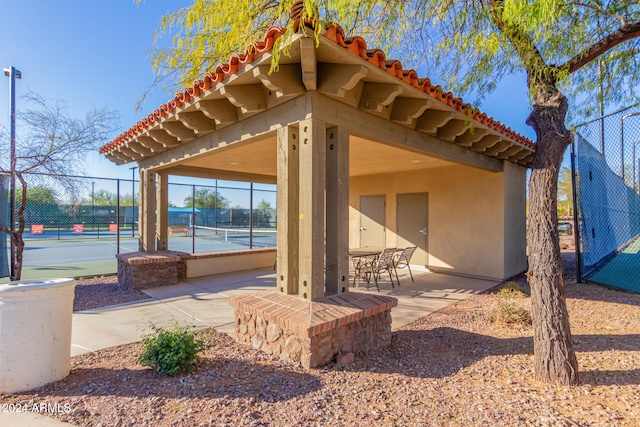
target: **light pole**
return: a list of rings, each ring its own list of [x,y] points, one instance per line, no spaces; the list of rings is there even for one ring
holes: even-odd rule
[[[11,239],[11,254],[10,277],[12,281],[15,280],[15,245],[13,237],[15,234],[15,181],[16,159],[15,147],[16,143],[16,135],[15,130],[16,122],[15,99],[15,80],[22,77],[20,72],[12,66],[8,68],[4,68],[4,74],[10,78],[10,113],[11,117],[10,122],[10,203],[10,229],[12,234]]]
[[[132,228],[132,237],[135,237],[135,214],[134,216],[135,208],[135,170],[139,168],[137,167],[129,167],[132,171],[132,212],[131,216]]]

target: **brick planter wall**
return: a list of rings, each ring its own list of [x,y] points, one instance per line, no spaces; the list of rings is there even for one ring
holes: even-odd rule
[[[236,332],[238,341],[279,357],[288,362],[299,362],[306,368],[315,368],[326,364],[334,360],[347,361],[356,353],[378,349],[391,343],[391,309],[397,305],[397,298],[353,292],[331,296],[312,303],[306,302],[296,297],[269,292],[231,297],[229,302],[235,309]]]
[[[190,256],[188,254],[176,251],[165,251],[152,253],[136,252],[115,255],[118,261],[118,279],[119,285],[125,289],[133,289],[137,290],[174,284],[179,280],[185,279],[186,271],[186,264],[183,258]]]

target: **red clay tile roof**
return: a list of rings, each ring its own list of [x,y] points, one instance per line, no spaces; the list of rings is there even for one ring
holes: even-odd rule
[[[369,49],[364,39],[358,36],[346,38],[343,30],[338,24],[329,24],[323,36],[356,55],[357,55],[436,99],[441,101],[492,129],[525,146],[535,149],[535,142],[518,133],[484,113],[479,111],[450,92],[446,92],[438,85],[432,85],[428,78],[420,78],[414,70],[405,70],[399,60],[388,60],[384,52],[378,49]],[[232,55],[228,62],[216,66],[214,70],[205,74],[202,80],[196,80],[193,86],[177,93],[173,98],[110,142],[99,149],[99,153],[106,153],[175,111],[218,83],[229,77],[245,66],[272,49],[276,40],[287,31],[284,27],[274,26],[268,29],[262,41],[254,43],[246,48],[244,53]]]

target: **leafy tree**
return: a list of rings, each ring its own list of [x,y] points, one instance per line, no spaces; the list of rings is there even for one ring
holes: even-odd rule
[[[228,208],[228,201],[221,195],[216,191],[211,192],[207,189],[195,190],[195,208]],[[184,207],[193,207],[193,196],[189,196],[184,199]]]
[[[260,226],[265,226],[267,227],[271,225],[270,223],[271,217],[270,212],[273,208],[272,209],[271,203],[264,199],[263,199],[258,203],[257,208],[258,212],[257,213],[257,218],[253,221]]]
[[[87,205],[92,203],[96,206],[117,206],[118,201],[116,194],[103,189],[96,191],[92,194],[92,199],[88,201]]]
[[[20,198],[17,202],[17,227],[14,232],[7,226],[0,223],[0,229],[9,235],[15,247],[14,279],[20,281],[22,269],[24,247],[25,209],[27,204],[28,186],[25,174],[38,172],[50,174],[59,180],[70,195],[75,193],[74,183],[63,176],[77,173],[76,167],[85,160],[87,154],[112,138],[117,128],[117,113],[103,109],[93,109],[82,118],[72,117],[62,101],[52,102],[34,93],[28,93],[25,97],[26,103],[34,107],[17,113],[15,176],[21,187]],[[11,166],[2,164],[0,168],[0,173],[11,174]],[[9,140],[3,129],[0,133],[0,140]],[[2,152],[3,158],[9,158],[8,153]]]
[[[557,226],[557,195],[558,177],[564,153],[572,137],[565,123],[570,103],[565,93],[573,100],[574,113],[589,114],[594,110],[593,99],[609,104],[638,100],[638,94],[632,90],[640,81],[638,70],[640,23],[640,6],[636,0],[589,0],[578,2],[563,0],[423,0],[408,2],[397,0],[340,0],[317,2],[306,0],[302,19],[314,24],[317,34],[321,29],[318,19],[340,23],[348,34],[362,35],[371,43],[375,42],[389,53],[417,64],[421,62],[440,72],[453,90],[463,94],[471,92],[479,100],[495,89],[501,78],[519,72],[526,73],[526,82],[533,108],[527,122],[537,133],[537,147],[529,183],[529,224],[527,238],[530,256],[528,276],[532,291],[535,377],[540,381],[573,385],[579,382],[577,361],[573,347],[565,299]],[[247,0],[240,2],[226,2],[214,0],[194,0],[192,5],[167,15],[161,23],[156,36],[174,34],[173,47],[154,50],[152,63],[159,80],[173,79],[184,87],[232,53],[243,48],[246,41],[259,39],[270,24],[283,24],[293,31],[293,22],[287,18],[293,1]],[[277,42],[286,43],[284,36]]]
[[[58,203],[57,197],[55,192],[53,189],[40,185],[28,189],[26,196],[26,204],[51,205],[57,205]]]

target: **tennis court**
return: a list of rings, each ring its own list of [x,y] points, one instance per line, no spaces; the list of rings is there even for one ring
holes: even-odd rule
[[[25,244],[22,279],[34,279],[58,277],[78,277],[115,274],[117,270],[116,254],[138,251],[138,235],[132,237],[131,233],[121,233],[119,243],[116,233],[89,231],[81,233],[66,231],[46,230],[41,234],[24,233]],[[276,243],[276,230],[253,230],[252,236],[248,229],[229,229],[197,226],[195,230],[195,237],[192,237],[192,228],[185,234],[168,237],[168,249],[190,253],[200,253],[237,250],[252,247],[274,247]],[[8,278],[0,279],[6,282]]]
[[[640,292],[640,238],[638,238],[624,250],[616,256],[603,267],[594,274],[588,278],[589,281],[626,290],[636,292]]]

